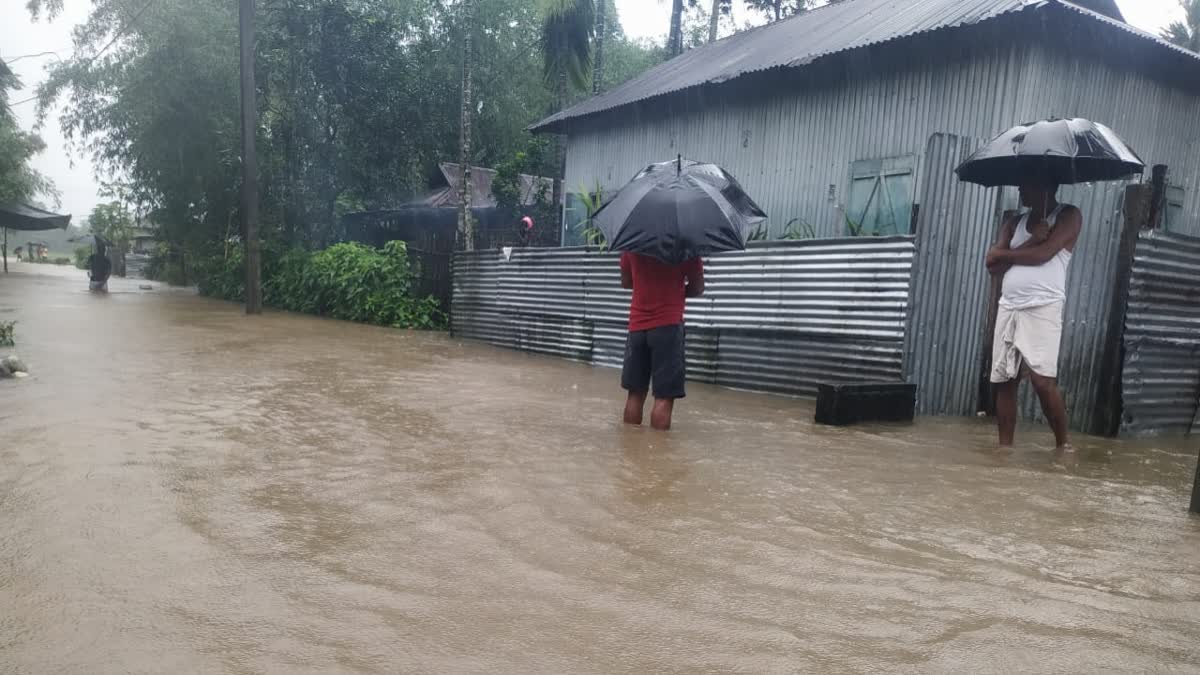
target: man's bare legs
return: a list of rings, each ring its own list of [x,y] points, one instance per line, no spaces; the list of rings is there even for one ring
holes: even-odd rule
[[[641,425],[643,421],[644,409],[648,392],[637,392],[629,391],[624,413],[624,423],[631,425]]]
[[[674,399],[659,399],[655,398],[651,416],[651,427],[660,431],[668,431],[671,427],[673,413]]]
[[[1030,372],[1031,382],[1042,406],[1042,410],[1052,429],[1055,436],[1057,451],[1069,452],[1072,450],[1069,438],[1069,424],[1064,401],[1062,397],[1055,378],[1044,377]]]
[[[671,429],[674,399],[656,399],[651,410],[651,427],[657,430],[664,431]],[[644,411],[647,398],[647,392],[629,392],[626,403],[624,414],[624,423],[631,425],[641,425],[643,421]]]
[[[1017,420],[1017,404],[1019,380],[1013,380],[1008,382],[995,384],[995,392],[996,414],[999,430],[999,445],[1003,448],[1009,448],[1013,445]]]
[[[1043,412],[1053,431],[1058,451],[1070,452],[1069,425],[1065,405],[1055,379],[1044,377],[1030,372],[1031,383],[1040,401]],[[1013,445],[1017,416],[1019,379],[995,385],[996,413],[999,430],[999,445],[1005,449]]]

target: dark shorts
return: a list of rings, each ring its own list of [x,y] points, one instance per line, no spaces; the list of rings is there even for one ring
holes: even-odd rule
[[[686,362],[685,349],[685,329],[682,323],[643,331],[630,332],[627,341],[622,378],[622,388],[632,392],[648,392],[653,381],[653,396],[658,399],[679,399],[685,397]]]

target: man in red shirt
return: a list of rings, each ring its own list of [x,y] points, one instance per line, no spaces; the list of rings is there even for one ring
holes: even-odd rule
[[[651,416],[651,427],[660,430],[670,429],[675,399],[685,398],[686,361],[685,356],[685,332],[683,322],[685,298],[700,297],[704,291],[703,262],[698,257],[681,264],[671,265],[647,256],[623,252],[620,261],[622,287],[633,290],[622,380],[623,388],[629,391],[624,416],[625,423],[635,425],[642,424],[645,404],[652,382],[655,401]]]

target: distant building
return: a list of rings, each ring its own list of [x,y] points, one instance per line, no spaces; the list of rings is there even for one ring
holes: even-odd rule
[[[158,238],[157,233],[158,228],[153,222],[147,219],[141,219],[132,229],[132,235],[130,241],[130,252],[139,255],[147,255],[153,252],[155,244]]]
[[[415,206],[439,208],[458,207],[461,178],[461,164],[445,162],[440,164],[429,193],[405,206]],[[492,208],[498,205],[492,190],[492,185],[497,173],[494,169],[472,166],[471,171],[471,208]],[[535,204],[540,194],[545,201],[550,202],[553,186],[552,179],[522,174],[518,176],[520,181],[520,205],[526,206]]]

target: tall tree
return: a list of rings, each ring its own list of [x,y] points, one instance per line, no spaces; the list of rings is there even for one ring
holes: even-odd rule
[[[596,0],[595,8],[596,22],[594,30],[594,38],[595,42],[592,81],[592,94],[597,95],[602,91],[604,72],[604,52],[607,30],[607,20],[609,0]]]
[[[570,87],[587,91],[592,63],[592,40],[595,22],[595,7],[592,0],[546,0],[541,37],[541,50],[543,58],[545,80],[554,90],[555,110],[562,110],[567,103]],[[564,177],[566,161],[564,140],[560,137],[555,139],[555,172],[552,202],[557,209],[561,205],[563,192],[562,181]]]
[[[1200,0],[1180,0],[1180,4],[1185,13],[1185,21],[1174,21],[1163,31],[1162,37],[1179,46],[1194,52],[1200,53]]]
[[[542,49],[564,44],[545,40],[549,0],[475,0],[472,43],[469,161],[462,162],[463,139],[462,61],[466,32],[464,0],[262,0],[257,17],[258,148],[262,199],[261,225],[267,252],[287,246],[320,247],[345,235],[338,227],[345,212],[394,208],[425,193],[441,162],[457,159],[468,166],[496,166],[528,145],[527,126],[589,92],[590,59],[575,68],[570,58],[547,69]],[[60,98],[70,101],[58,118],[74,150],[90,153],[102,177],[123,176],[176,256],[205,256],[230,250],[239,219],[238,59],[237,52],[237,3],[230,0],[93,0],[90,17],[73,32],[73,56],[51,66],[47,82],[39,88],[41,113],[48,116]],[[663,61],[663,48],[625,38],[613,5],[607,3],[602,83],[612,87]],[[575,55],[585,56],[592,32],[574,30],[569,44],[586,46]],[[562,168],[548,151],[539,175],[551,176]],[[60,4],[57,0],[31,0],[43,15],[52,15]],[[0,164],[16,155],[0,151]],[[578,0],[556,0],[568,7]]]
[[[0,60],[0,205],[31,201],[38,196],[55,196],[53,185],[46,177],[31,167],[30,162],[34,156],[44,150],[45,145],[41,138],[35,134],[24,132],[20,127],[8,104],[9,91],[19,89],[21,85],[19,80],[4,63]]]
[[[685,9],[685,4],[684,0],[671,0],[672,6],[670,17],[670,24],[667,43],[667,50],[670,57],[679,56],[683,51],[683,17]]]
[[[722,15],[730,15],[732,11],[732,0],[712,0],[708,39],[710,43],[716,41],[718,37],[720,20]]]
[[[815,4],[809,0],[745,0],[747,5],[752,9],[761,13],[767,17],[768,21],[777,21],[805,11]]]
[[[471,144],[473,105],[472,74],[474,58],[473,37],[478,0],[465,0],[461,107],[460,128],[460,153],[459,157],[460,171],[459,183],[458,232],[466,250],[473,251],[475,242],[475,230],[470,209],[471,195]]]

